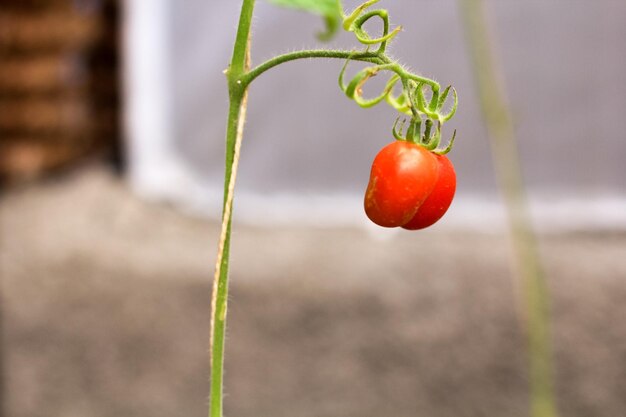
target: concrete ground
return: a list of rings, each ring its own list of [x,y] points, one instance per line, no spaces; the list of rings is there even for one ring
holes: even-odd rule
[[[521,331],[516,296],[518,290],[509,268],[509,245],[505,236],[448,231],[401,233],[388,240],[375,240],[362,229],[303,229],[287,227],[264,228],[236,225],[234,230],[226,371],[226,415],[241,417],[378,417],[382,416],[475,417],[522,417],[528,415],[525,339]],[[203,416],[207,410],[210,289],[218,231],[216,223],[185,216],[169,207],[138,200],[121,181],[100,167],[88,167],[56,180],[11,191],[0,197],[0,264],[2,300],[5,417]],[[541,245],[551,293],[557,393],[563,417],[615,417],[624,415],[626,404],[626,233],[576,233],[541,236]]]

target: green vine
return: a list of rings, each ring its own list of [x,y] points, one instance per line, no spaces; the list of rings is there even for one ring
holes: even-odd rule
[[[449,86],[444,89],[435,81],[410,72],[386,54],[388,43],[401,31],[401,27],[390,30],[388,13],[385,9],[368,10],[377,0],[366,1],[349,14],[340,13],[344,30],[353,32],[358,42],[364,45],[364,49],[351,51],[339,50],[304,50],[280,55],[250,69],[250,30],[255,0],[243,0],[231,63],[225,72],[228,82],[230,103],[226,139],[226,160],[222,222],[214,279],[212,299],[210,356],[211,362],[211,391],[209,417],[223,417],[223,372],[226,318],[227,313],[229,254],[233,200],[239,156],[242,141],[249,85],[261,75],[275,66],[291,61],[308,58],[333,58],[347,60],[339,75],[339,85],[346,95],[362,107],[370,107],[384,101],[397,110],[402,115],[393,123],[392,133],[396,139],[417,143],[437,153],[443,154],[449,152],[452,147],[456,133],[445,148],[440,149],[442,126],[455,115],[458,104],[456,89]],[[387,71],[391,76],[381,94],[371,99],[364,98],[362,92],[363,85],[374,76]],[[360,71],[346,84],[344,80],[347,66],[352,61],[364,62],[372,65]],[[372,37],[363,26],[372,18],[379,18],[382,23],[382,34],[378,37]],[[451,91],[454,98],[449,113],[442,112]],[[398,130],[398,121],[404,115],[409,117],[408,127],[404,133],[405,119]],[[401,92],[395,96],[396,85],[400,86]],[[308,3],[317,7],[323,3]],[[328,25],[331,32],[334,26]],[[333,19],[326,17],[327,22]]]
[[[387,45],[401,30],[400,26],[390,31],[389,13],[383,9],[365,11],[380,0],[370,0],[357,7],[352,13],[343,16],[343,27],[346,31],[353,32],[357,40],[366,47],[362,51],[325,50],[308,50],[293,52],[275,57],[261,64],[242,76],[238,81],[244,86],[248,85],[264,72],[282,63],[305,58],[334,58],[345,59],[346,63],[340,73],[339,80],[340,87],[348,97],[364,108],[371,107],[381,102],[385,101],[403,115],[411,116],[406,135],[397,130],[397,120],[392,130],[397,140],[406,140],[423,145],[437,153],[444,154],[451,150],[455,134],[445,149],[434,149],[440,144],[442,125],[453,117],[459,104],[456,90],[450,86],[446,87],[442,93],[440,84],[433,80],[410,72],[386,54]],[[385,70],[393,74],[380,95],[372,99],[365,99],[362,95],[362,88],[369,79]],[[343,81],[349,61],[358,61],[375,64],[358,72],[346,86]],[[377,17],[383,22],[382,33],[380,37],[372,37],[363,26],[370,20]],[[448,113],[442,112],[451,91],[454,97],[451,109]],[[403,91],[397,96],[393,95],[394,87],[399,81]],[[430,89],[430,100],[426,99],[424,88]],[[434,131],[427,126],[437,126]],[[371,50],[373,45],[378,45],[377,49]],[[422,134],[422,125],[426,126]]]

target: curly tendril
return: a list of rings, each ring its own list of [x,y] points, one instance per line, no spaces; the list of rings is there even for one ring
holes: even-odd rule
[[[364,50],[351,52],[339,75],[339,85],[346,95],[364,109],[384,101],[403,115],[410,117],[406,132],[404,128],[406,121],[404,119],[398,128],[399,116],[392,128],[392,134],[396,139],[417,143],[438,154],[448,153],[452,148],[456,135],[456,130],[446,147],[438,148],[441,142],[441,133],[443,125],[455,115],[458,105],[458,94],[452,86],[447,86],[442,92],[440,85],[435,81],[409,72],[386,55],[387,44],[403,29],[399,26],[390,31],[389,17],[387,10],[381,9],[367,11],[367,9],[380,0],[369,0],[360,5],[350,15],[344,15],[343,28],[347,31],[354,32],[356,39],[365,46]],[[364,98],[363,93],[363,86],[373,77],[382,72],[392,73],[382,92],[373,98]],[[373,65],[357,72],[347,84],[344,81],[346,71],[350,61],[369,53]],[[382,22],[382,34],[377,37],[371,36],[363,26],[372,18],[379,18]],[[448,112],[443,111],[451,91],[453,96],[453,101]],[[402,90],[398,95],[394,95],[394,89],[399,82]],[[379,45],[375,51],[369,51],[373,45]],[[425,88],[429,94],[431,99],[426,99]]]

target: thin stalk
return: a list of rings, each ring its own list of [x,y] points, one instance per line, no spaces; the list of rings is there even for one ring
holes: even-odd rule
[[[531,416],[536,417],[557,417],[558,413],[554,393],[549,321],[549,297],[545,277],[541,265],[537,241],[532,229],[516,142],[516,138],[511,116],[507,103],[504,86],[499,84],[500,79],[496,61],[491,50],[483,0],[459,0],[461,6],[471,59],[483,114],[491,141],[492,155],[500,189],[503,193],[507,208],[516,266],[523,286],[523,304],[526,308],[530,374]]]
[[[212,295],[211,330],[210,355],[211,363],[211,378],[210,417],[222,417],[224,350],[227,306],[230,241],[232,218],[232,208],[235,184],[246,109],[247,91],[243,97],[231,99],[227,132],[226,177],[222,223],[215,270]]]
[[[440,89],[440,85],[435,81],[428,78],[407,72],[402,66],[390,60],[384,53],[379,51],[373,52],[359,52],[340,50],[332,50],[320,49],[318,50],[302,50],[289,53],[274,57],[252,69],[241,77],[242,84],[246,85],[250,83],[262,74],[272,68],[283,63],[300,59],[317,58],[335,58],[353,61],[359,61],[382,65],[405,79],[410,79],[431,86],[437,93]]]
[[[300,59],[315,58],[334,58],[367,62],[378,64],[384,63],[377,52],[357,52],[341,50],[336,50],[320,49],[318,50],[302,50],[284,54],[270,59],[249,71],[243,78],[243,82],[247,83],[251,82],[263,73],[272,68],[283,63]]]
[[[224,197],[221,232],[216,263],[212,297],[210,352],[211,368],[211,389],[209,413],[209,417],[223,417],[223,377],[225,336],[228,290],[229,255],[232,213],[232,208],[240,148],[243,136],[243,131],[247,102],[247,86],[242,83],[240,77],[249,68],[250,53],[249,49],[250,41],[250,30],[255,0],[243,0],[239,23],[230,67],[227,72],[230,102],[226,138],[226,151]]]

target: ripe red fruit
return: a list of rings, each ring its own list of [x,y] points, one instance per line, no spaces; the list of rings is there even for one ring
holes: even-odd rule
[[[409,230],[418,230],[432,225],[442,217],[450,206],[456,190],[456,175],[452,164],[447,157],[430,152],[420,145],[403,141],[395,141],[382,149],[376,156],[373,162],[369,182],[366,190],[364,203],[365,211],[370,220],[383,227],[402,227]]]
[[[449,159],[444,155],[435,155],[439,164],[439,176],[435,185],[431,193],[421,205],[412,219],[401,227],[410,230],[417,230],[425,228],[435,223],[446,213],[452,202],[456,188],[456,176],[454,168]]]
[[[387,145],[378,153],[373,162],[368,186],[365,195],[364,205],[367,216],[375,223],[384,227],[401,227],[412,219],[421,205],[432,192],[438,177],[438,161],[434,154],[419,145],[402,141],[396,141]]]

